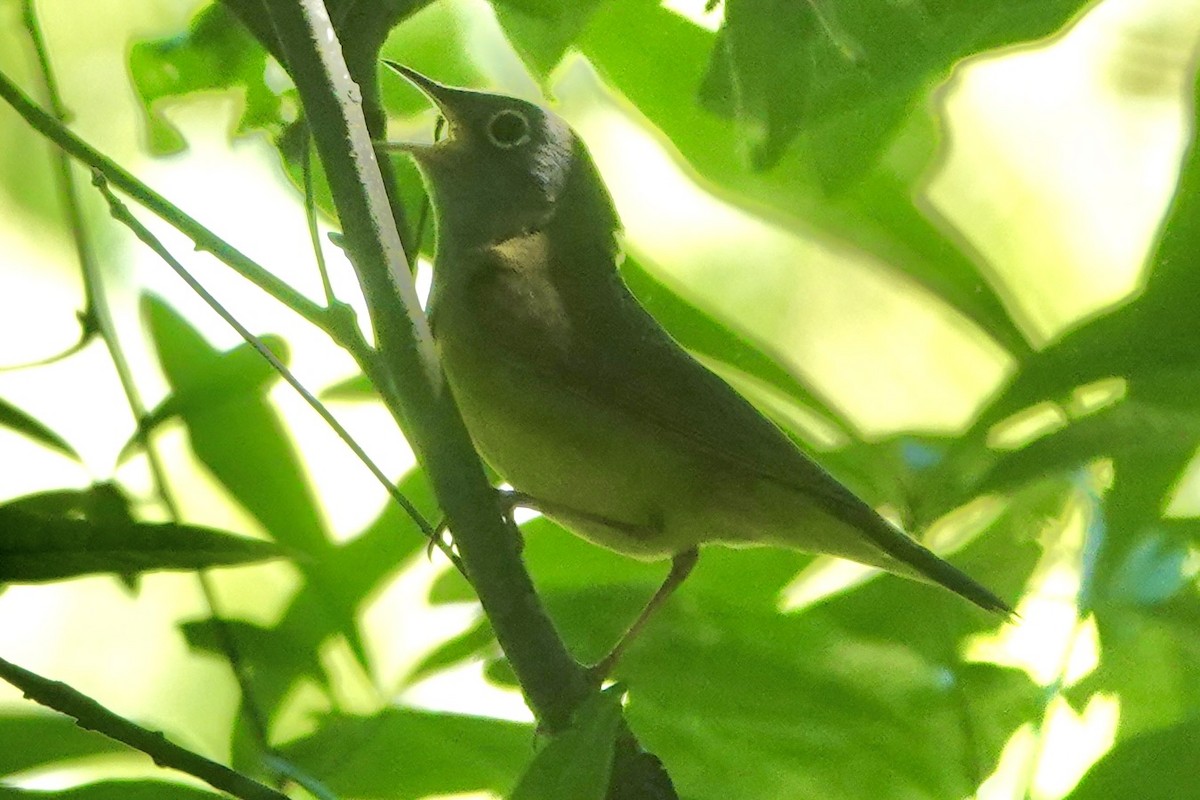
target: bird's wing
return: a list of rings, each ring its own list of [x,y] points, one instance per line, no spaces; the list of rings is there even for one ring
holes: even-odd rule
[[[533,336],[527,326],[540,324],[543,314],[529,314],[515,321],[510,308],[489,307],[483,299],[474,306],[482,311],[478,320],[498,351],[505,354],[513,368],[537,374],[604,408],[616,410],[683,441],[710,460],[737,466],[741,470],[820,499],[836,516],[861,516],[865,504],[795,447],[793,442],[737,392],[687,353],[640,305],[620,279],[611,256],[599,248],[574,248],[572,254],[550,253],[542,256],[573,271],[566,281],[551,277],[554,292],[567,311],[571,327],[587,329],[563,331],[561,325]],[[514,275],[510,263],[516,246],[510,243],[483,256],[498,261],[475,272],[483,278]],[[546,285],[535,291],[529,289],[529,275],[517,278],[524,291],[501,293],[483,289],[487,296],[546,295]],[[505,329],[513,324],[523,327],[518,333]]]
[[[617,411],[683,442],[714,463],[724,463],[809,497],[826,513],[851,525],[881,550],[917,574],[949,588],[986,609],[1011,613],[1011,608],[996,595],[889,524],[867,504],[802,453],[774,424],[727,384],[685,352],[633,297],[617,274],[610,255],[608,263],[590,264],[560,257],[547,262],[581,270],[568,281],[539,281],[533,289],[526,276],[517,277],[506,292],[487,286],[473,305],[480,331],[513,370],[527,372],[611,411]],[[546,324],[546,313],[525,313],[515,322],[510,309],[484,299],[515,298],[517,305],[534,296],[533,312],[544,311],[546,302],[556,302],[569,311],[565,328],[561,316]],[[475,272],[483,281],[513,279],[513,265],[498,263]],[[546,330],[529,331],[529,326],[546,325]],[[504,251],[487,257],[506,260]]]

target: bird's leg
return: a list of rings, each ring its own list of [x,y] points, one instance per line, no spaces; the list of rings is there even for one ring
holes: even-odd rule
[[[694,547],[675,555],[672,560],[670,571],[663,582],[635,620],[614,647],[601,661],[589,668],[589,673],[596,682],[602,682],[608,675],[626,650],[652,617],[689,575],[697,562],[699,554],[698,548]]]
[[[640,633],[652,617],[689,575],[698,560],[699,552],[697,546],[674,555],[668,575],[638,616],[613,648],[603,659],[588,670],[593,679],[598,683],[606,678],[628,647]],[[553,517],[581,519],[597,523],[624,533],[634,539],[647,539],[647,530],[642,526],[625,523],[602,516],[560,506],[518,491],[503,491],[502,496],[510,515],[513,508],[518,506],[532,509]]]

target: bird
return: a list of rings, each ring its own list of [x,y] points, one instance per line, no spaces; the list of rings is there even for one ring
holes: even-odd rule
[[[832,555],[941,586],[990,611],[1012,616],[1012,608],[1000,597],[904,533],[805,454],[781,429],[676,342],[639,303],[619,276],[621,220],[584,143],[558,114],[520,98],[444,85],[392,60],[383,62],[430,98],[448,125],[447,135],[431,144],[388,143],[413,157],[432,201],[437,234],[427,312],[435,344],[452,394],[479,454],[513,489],[516,504],[537,510],[588,541],[640,560],[672,560],[668,577],[610,653],[593,668],[606,675],[654,613],[693,570],[701,545],[773,546]]]

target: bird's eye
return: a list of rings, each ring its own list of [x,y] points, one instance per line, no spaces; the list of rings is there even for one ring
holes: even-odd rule
[[[504,109],[493,115],[488,122],[486,128],[487,135],[492,144],[502,149],[511,149],[527,142],[530,138],[529,123],[525,116],[519,112],[511,109]]]

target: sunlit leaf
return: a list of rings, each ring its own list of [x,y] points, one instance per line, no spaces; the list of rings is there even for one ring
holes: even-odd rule
[[[322,719],[316,732],[281,748],[281,754],[316,776],[340,796],[372,800],[418,800],[432,794],[449,794],[489,791],[500,795],[510,790],[532,753],[534,732],[530,726],[498,720],[392,708],[373,717],[332,716]]]
[[[64,715],[44,713],[24,713],[10,710],[0,716],[0,775],[7,775],[45,766],[72,759],[101,754],[127,752],[126,747],[100,734],[79,728],[74,721]]]
[[[70,789],[52,790],[40,790],[18,789],[0,786],[0,798],[11,798],[22,800],[212,800],[227,796],[183,784],[164,781],[142,780],[115,780],[81,785]]]
[[[212,3],[198,13],[185,32],[178,35],[135,43],[129,52],[130,73],[144,109],[152,150],[159,154],[171,154],[187,146],[182,136],[167,120],[161,110],[162,101],[202,91],[237,89],[243,93],[244,108],[237,127],[240,134],[256,128],[276,128],[282,124],[280,95],[267,84],[266,68],[267,58],[266,51],[222,3]]]

